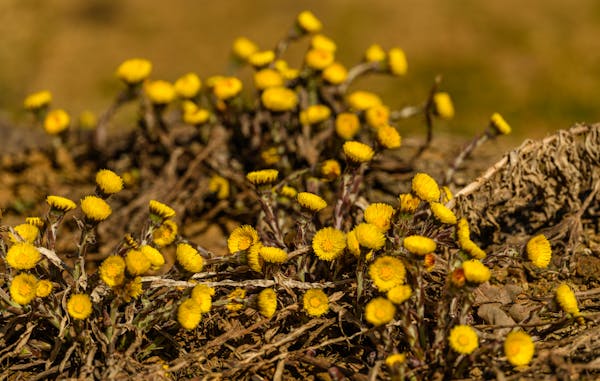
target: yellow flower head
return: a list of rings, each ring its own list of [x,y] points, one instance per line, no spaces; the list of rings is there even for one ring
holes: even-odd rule
[[[174,85],[174,89],[177,96],[183,99],[188,99],[193,98],[197,95],[201,88],[202,83],[199,77],[196,73],[190,72],[180,77],[175,81]]]
[[[315,33],[320,31],[322,27],[321,21],[310,11],[307,10],[302,12],[298,15],[296,19],[296,23],[300,30],[306,33]]]
[[[357,115],[353,113],[341,113],[337,115],[335,123],[335,127],[337,135],[343,139],[348,140],[352,139],[360,129],[360,123],[359,119]]]
[[[217,99],[223,101],[228,100],[238,95],[242,90],[243,86],[242,81],[235,77],[222,77],[215,82],[213,88],[213,92]]]
[[[255,87],[259,90],[263,90],[272,87],[281,87],[284,83],[284,79],[282,75],[279,71],[272,69],[267,68],[258,71],[254,73],[254,83]]]
[[[126,268],[131,275],[141,275],[147,272],[151,268],[151,263],[147,257],[140,250],[134,249],[130,249],[127,253],[125,257]]]
[[[101,191],[106,195],[113,194],[119,192],[123,189],[123,182],[122,178],[112,171],[107,169],[102,169],[97,172],[95,178],[96,184]]]
[[[320,260],[330,261],[340,256],[346,247],[346,235],[341,231],[332,227],[328,227],[318,230],[313,238],[312,247],[314,252]]]
[[[465,243],[460,247],[472,257],[480,260],[485,258],[486,257],[486,253],[476,244],[472,241],[471,240],[463,242]]]
[[[363,163],[368,162],[374,157],[374,153],[373,149],[369,146],[363,143],[356,141],[348,141],[343,144],[343,150],[346,157],[349,161],[357,163]]]
[[[271,288],[265,288],[258,294],[257,303],[259,308],[259,312],[264,316],[268,318],[272,317],[276,311],[277,305],[277,297],[275,291]]]
[[[504,352],[509,362],[514,366],[523,366],[529,364],[534,354],[535,348],[531,337],[525,332],[520,330],[518,331],[514,331],[509,333],[504,343]]]
[[[555,291],[555,296],[557,301],[561,307],[565,312],[577,317],[580,313],[575,295],[572,289],[565,283],[563,283],[557,287]]]
[[[118,78],[119,78],[128,84],[136,84],[141,82],[149,76],[152,69],[152,63],[145,59],[134,58],[127,60],[120,64],[118,68],[116,73]]]
[[[284,263],[287,259],[287,253],[283,249],[276,247],[262,246],[259,251],[260,255],[265,262],[274,263]]]
[[[42,90],[44,91],[39,91],[31,94],[26,97],[24,101],[24,108],[28,110],[34,111],[46,107],[51,103],[52,99],[52,94],[46,90]]]
[[[373,44],[368,47],[366,51],[365,50],[364,58],[366,62],[377,62],[384,61],[386,58],[386,53],[384,49],[378,44]]]
[[[325,81],[333,85],[338,85],[347,80],[348,72],[344,65],[338,62],[335,62],[325,68],[322,72],[322,76]]]
[[[505,135],[506,135],[510,134],[512,130],[510,126],[505,120],[499,113],[493,113],[490,119],[490,123],[493,128],[499,133]]]
[[[386,239],[384,234],[378,226],[368,223],[359,223],[354,229],[356,236],[356,238],[361,246],[371,249],[376,250],[382,248],[385,244]]]
[[[330,117],[331,113],[330,108],[324,105],[319,104],[317,105],[311,105],[306,109],[301,111],[299,117],[302,124],[311,125],[320,123],[326,120]]]
[[[445,203],[446,203],[453,199],[453,195],[452,192],[448,186],[442,186],[441,190],[442,196],[442,202]]]
[[[151,265],[150,270],[155,271],[159,270],[165,263],[165,259],[163,255],[155,248],[151,246],[147,245],[141,245],[140,250],[146,257],[150,261]]]
[[[290,111],[295,109],[298,103],[298,97],[296,93],[292,90],[284,87],[270,87],[264,91],[261,95],[261,101],[265,108],[271,111],[280,112],[286,111]]]
[[[466,242],[470,241],[470,231],[468,223],[468,221],[463,216],[457,223],[456,232],[457,240],[460,246],[463,247]]]
[[[280,190],[280,194],[283,196],[291,199],[292,198],[296,198],[297,194],[298,193],[296,189],[290,186],[284,185]]]
[[[292,80],[297,78],[299,75],[299,70],[297,69],[290,68],[288,64],[285,60],[279,59],[274,62],[274,66],[277,71],[282,75],[284,79],[288,80]]]
[[[529,240],[526,246],[526,249],[528,257],[536,267],[541,268],[545,268],[550,264],[551,258],[552,253],[550,244],[546,237],[542,234],[538,234],[540,235],[535,236]]]
[[[255,185],[259,185],[268,184],[272,183],[277,180],[278,175],[280,171],[273,169],[267,169],[263,170],[249,172],[246,176],[247,180],[251,183]]]
[[[446,224],[450,224],[452,225],[457,223],[457,219],[454,213],[448,208],[444,205],[438,202],[431,202],[430,207],[436,219],[442,223]]]
[[[341,175],[341,167],[339,161],[332,159],[325,160],[321,165],[320,168],[321,175],[328,180],[333,180]]]
[[[9,292],[13,300],[17,303],[21,305],[25,305],[30,303],[36,296],[36,289],[38,281],[34,275],[26,273],[20,273],[14,277],[9,287]]]
[[[178,233],[178,226],[174,221],[170,220],[165,220],[158,228],[153,231],[152,236],[154,244],[159,247],[163,247],[173,243]]]
[[[246,257],[247,265],[254,271],[259,273],[262,272],[262,268],[264,261],[261,255],[260,256],[260,251],[263,246],[262,242],[257,242],[251,246],[248,251]]]
[[[253,67],[257,68],[261,68],[267,66],[275,60],[275,55],[274,51],[270,50],[264,51],[258,51],[254,53],[249,56],[248,61]]]
[[[409,299],[412,294],[412,289],[407,285],[399,285],[395,286],[387,291],[387,297],[392,303],[396,304],[400,304]]]
[[[39,217],[27,217],[25,220],[26,223],[30,225],[32,225],[40,229],[45,225],[45,221]]]
[[[406,272],[404,264],[400,259],[385,255],[377,258],[369,267],[369,274],[376,288],[381,291],[384,292],[404,283]]]
[[[440,198],[441,194],[439,187],[436,181],[430,176],[424,173],[417,173],[412,180],[412,191],[421,199],[425,201],[432,202],[438,202]]]
[[[194,102],[190,101],[184,101],[182,104],[183,113],[182,115],[182,119],[185,123],[198,126],[203,124],[207,122],[210,118],[211,114],[209,110],[202,108],[198,107]]]
[[[227,242],[228,248],[230,253],[233,254],[239,251],[243,251],[247,250],[251,246],[259,241],[258,233],[252,226],[248,225],[243,225],[233,230],[229,237]]]
[[[92,312],[92,304],[90,298],[87,294],[72,294],[67,303],[67,311],[71,317],[77,320],[83,320],[90,316]]]
[[[149,210],[150,214],[156,216],[161,219],[169,219],[175,216],[175,212],[172,208],[167,205],[156,200],[149,200]]]
[[[453,285],[457,287],[461,287],[464,286],[466,280],[463,268],[455,268],[450,275],[450,281]]]
[[[376,297],[367,303],[365,310],[365,318],[367,321],[375,326],[378,326],[386,324],[393,320],[396,310],[395,306],[388,299],[381,297]]]
[[[49,281],[44,279],[37,282],[36,289],[36,296],[42,298],[48,296],[52,292],[53,286],[52,282]]]
[[[317,212],[325,208],[327,205],[326,201],[319,196],[313,193],[307,192],[299,192],[297,195],[297,200],[300,205],[304,208],[314,212]]]
[[[67,198],[56,196],[51,195],[46,198],[46,201],[51,208],[51,209],[62,212],[67,212],[76,208],[76,203],[71,200]]]
[[[399,48],[393,48],[388,51],[388,66],[391,74],[398,76],[405,75],[407,71],[407,61],[406,56],[403,50]]]
[[[346,100],[349,106],[353,109],[359,111],[363,111],[375,106],[382,104],[381,98],[377,95],[371,92],[365,91],[355,91],[347,96]]]
[[[430,238],[418,235],[412,235],[404,238],[403,243],[404,248],[410,252],[417,255],[425,255],[435,251],[437,246],[435,241]]]
[[[193,300],[200,306],[201,313],[206,313],[210,311],[212,307],[212,296],[214,296],[215,292],[214,288],[205,285],[199,284],[192,289],[191,298]]]
[[[322,289],[318,289],[310,289],[306,291],[303,297],[303,307],[305,311],[308,315],[318,317],[326,313],[329,309],[329,302],[328,297]]]
[[[113,287],[123,284],[125,277],[125,271],[126,265],[125,261],[121,256],[115,255],[111,255],[106,258],[102,263],[99,268],[99,273],[100,277],[108,286]]]
[[[177,245],[176,256],[177,261],[185,270],[193,273],[197,273],[201,271],[204,265],[204,261],[203,257],[199,254],[197,250],[190,245],[186,243],[181,243]]]
[[[389,367],[392,368],[396,366],[405,362],[406,360],[406,355],[403,353],[398,353],[387,356],[385,360],[385,364]]]
[[[145,93],[153,104],[163,105],[172,102],[176,94],[174,86],[170,82],[162,80],[156,80],[152,81],[145,82],[144,89]]]
[[[228,198],[230,193],[230,187],[229,182],[226,178],[216,175],[214,175],[210,178],[208,188],[211,193],[216,193],[217,198],[221,200]]]
[[[394,214],[394,208],[388,204],[384,203],[373,203],[366,208],[364,212],[364,218],[366,222],[374,225],[378,227],[382,232],[386,232],[390,228],[391,224],[391,220]]]
[[[32,269],[40,261],[41,257],[40,253],[35,246],[28,242],[19,242],[12,245],[8,251],[6,255],[6,261],[8,265],[15,269],[19,270],[23,270]]]
[[[467,325],[458,325],[453,327],[448,338],[449,343],[452,349],[457,352],[461,354],[471,354],[474,350],[478,348],[479,342],[477,334],[475,330],[471,327]]]
[[[258,46],[254,42],[249,39],[245,37],[238,37],[233,41],[232,51],[235,56],[242,61],[247,61],[249,57],[253,54],[259,50]]]
[[[369,108],[365,112],[365,118],[368,125],[375,129],[376,129],[382,126],[388,125],[389,119],[390,111],[388,107],[382,104],[379,104]]]
[[[143,292],[141,277],[137,276],[129,282],[127,282],[124,288],[124,298],[125,302],[130,302],[131,299],[138,298]]]
[[[454,118],[454,109],[452,101],[448,93],[444,92],[439,92],[434,94],[433,99],[434,111],[436,115],[443,119],[448,120]]]
[[[201,310],[201,306],[192,299],[187,297],[178,307],[177,314],[177,319],[179,323],[184,329],[191,330],[195,329],[199,324],[201,320],[202,314]]]
[[[390,149],[395,149],[401,147],[401,137],[396,128],[388,125],[383,125],[378,128],[376,132],[377,141],[383,148]]]
[[[320,49],[330,51],[333,53],[336,51],[337,47],[335,42],[331,39],[321,34],[316,34],[318,35],[313,36],[311,40],[311,47],[315,49]]]
[[[271,147],[266,149],[261,152],[261,158],[265,164],[270,165],[274,165],[280,162],[281,158],[279,151],[277,147]]]
[[[44,128],[46,132],[51,135],[56,135],[62,132],[68,128],[70,123],[70,116],[65,110],[61,109],[55,109],[50,111],[49,111],[44,120]]]
[[[316,70],[323,70],[325,69],[334,63],[335,57],[332,51],[321,49],[315,49],[313,48],[308,51],[305,56],[304,60],[306,65],[310,68]]]
[[[462,266],[466,280],[472,283],[483,283],[489,280],[491,276],[491,270],[487,267],[480,261],[476,259],[470,259],[472,260],[467,260],[462,263]]]
[[[239,299],[245,299],[246,295],[246,290],[241,288],[236,288],[236,289],[229,293],[227,297],[229,301],[226,307],[229,311],[237,311],[241,310],[244,306],[244,304],[236,301],[234,300]]]
[[[429,253],[425,255],[423,261],[423,265],[426,271],[430,271],[433,270],[434,267],[436,262],[436,257],[434,253]]]
[[[404,193],[399,195],[400,208],[399,208],[402,213],[413,214],[417,209],[420,204],[421,200],[420,198],[416,197],[409,193]]]
[[[39,233],[39,229],[37,226],[30,224],[26,223],[24,224],[20,224],[14,227],[13,229],[16,234],[9,233],[9,239],[12,243],[23,242],[27,242],[33,244]]]
[[[109,204],[104,200],[96,196],[85,196],[80,202],[81,208],[86,218],[90,221],[95,223],[100,222],[108,218],[112,212]]]
[[[360,245],[356,236],[356,232],[354,228],[346,234],[346,241],[347,247],[351,254],[352,254],[356,257],[359,257],[361,252],[360,247]]]

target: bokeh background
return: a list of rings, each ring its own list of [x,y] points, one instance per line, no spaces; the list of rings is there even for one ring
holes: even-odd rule
[[[441,127],[452,133],[465,134],[482,129],[493,111],[501,112],[515,129],[515,138],[536,138],[578,122],[600,121],[600,1],[528,0],[481,1],[477,0],[332,0],[328,1],[242,0],[207,1],[195,0],[0,0],[0,118],[17,125],[26,124],[27,117],[21,109],[22,99],[31,92],[46,88],[54,92],[54,106],[66,108],[73,116],[86,109],[99,113],[106,108],[121,86],[114,76],[114,70],[122,60],[133,57],[149,58],[154,64],[153,78],[172,80],[189,71],[195,71],[202,77],[228,73],[231,41],[241,35],[251,38],[264,48],[271,48],[289,29],[297,13],[305,9],[311,9],[324,23],[324,33],[338,42],[338,59],[348,66],[357,62],[370,44],[378,43],[387,48],[398,46],[405,50],[409,63],[408,75],[399,79],[377,76],[358,82],[357,87],[381,92],[387,105],[397,107],[422,101],[426,97],[435,75],[443,74],[442,88],[452,94],[457,114],[454,120]],[[304,47],[297,47],[286,57],[299,66]]]

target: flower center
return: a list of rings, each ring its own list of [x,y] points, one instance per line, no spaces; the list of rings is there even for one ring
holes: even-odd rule
[[[318,298],[314,297],[310,299],[309,303],[311,307],[316,308],[320,306],[321,304],[320,300]]]
[[[386,267],[382,267],[379,272],[380,277],[384,280],[388,280],[392,279],[394,272],[392,268],[388,266],[384,266]]]

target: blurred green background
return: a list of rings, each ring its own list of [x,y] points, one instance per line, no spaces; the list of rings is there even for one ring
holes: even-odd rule
[[[513,127],[517,138],[527,137],[536,138],[581,121],[593,122],[600,120],[600,1],[529,0],[480,1],[476,0],[351,0],[311,1],[235,0],[211,1],[187,0],[0,0],[0,116],[17,124],[23,124],[27,117],[21,109],[22,99],[31,92],[46,88],[54,92],[54,106],[65,108],[75,116],[85,108],[100,113],[122,86],[114,77],[114,70],[122,60],[133,57],[146,57],[154,62],[153,78],[172,80],[189,71],[196,71],[203,79],[210,75],[227,73],[231,41],[243,34],[265,48],[271,48],[289,29],[297,13],[305,9],[312,10],[324,24],[323,33],[338,42],[338,60],[348,66],[359,61],[365,49],[374,42],[386,48],[398,46],[406,51],[410,70],[403,79],[378,76],[359,81],[358,87],[381,92],[386,103],[394,108],[424,100],[437,73],[444,76],[442,88],[453,96],[457,115],[454,120],[439,128],[460,134],[482,129],[493,111],[501,112]],[[292,64],[299,65],[304,45],[288,56]]]

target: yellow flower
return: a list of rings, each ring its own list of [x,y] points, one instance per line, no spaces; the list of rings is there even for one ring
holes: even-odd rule
[[[190,245],[186,243],[181,243],[177,245],[176,254],[176,258],[179,264],[186,270],[193,273],[197,273],[201,271],[204,265],[204,261],[203,257],[199,254],[197,250]]]
[[[385,364],[389,367],[392,368],[396,366],[405,362],[406,361],[406,357],[404,353],[398,353],[387,356],[385,360]]]
[[[375,225],[368,223],[359,223],[354,229],[357,239],[360,245],[367,248],[375,250],[382,248],[385,244],[386,239],[384,233]]]
[[[479,342],[477,334],[475,330],[471,327],[467,325],[458,325],[453,327],[448,338],[451,348],[455,351],[461,354],[471,354],[474,350],[478,348]]]
[[[35,246],[28,242],[19,242],[11,246],[6,255],[6,262],[13,268],[20,270],[25,270],[33,268],[40,261],[41,257],[40,253]]]
[[[419,205],[421,201],[418,197],[415,197],[411,194],[409,193],[399,194],[400,210],[403,213],[413,214],[415,212]]]
[[[311,105],[306,109],[301,111],[299,117],[301,123],[309,125],[321,123],[329,118],[331,114],[331,110],[326,105],[317,104],[319,105]]]
[[[396,310],[395,306],[388,300],[382,297],[376,297],[367,303],[365,310],[365,319],[370,323],[376,326],[378,326],[386,324],[393,320]]]
[[[406,272],[404,264],[400,259],[385,255],[377,258],[369,267],[369,274],[376,288],[381,291],[384,292],[404,283]]]
[[[328,297],[322,289],[318,289],[310,289],[306,291],[303,297],[303,307],[305,311],[308,315],[318,317],[326,313],[329,309],[329,302]]]
[[[376,134],[377,140],[382,147],[388,149],[395,149],[401,147],[401,137],[397,130],[393,127],[388,125],[383,125],[377,129]]]
[[[102,169],[97,172],[95,178],[96,184],[101,191],[106,195],[113,194],[119,192],[123,189],[123,182],[122,178],[112,171],[107,169]]]
[[[54,109],[47,114],[44,120],[44,128],[46,132],[51,135],[56,135],[62,132],[68,128],[70,123],[70,116],[65,110],[61,109]]]
[[[44,91],[39,91],[31,94],[26,97],[24,101],[24,108],[28,110],[32,110],[33,111],[38,110],[47,106],[51,103],[52,99],[52,94],[46,90],[42,90]]]
[[[273,169],[267,169],[263,170],[249,172],[246,176],[247,180],[251,183],[255,185],[259,185],[268,184],[272,183],[277,180],[278,175],[280,171]]]
[[[263,246],[261,242],[257,242],[251,246],[248,251],[246,257],[247,265],[254,271],[259,273],[262,272],[262,267],[264,262],[262,256],[260,255],[260,251]]]
[[[472,257],[480,260],[485,258],[486,257],[486,253],[478,246],[473,241],[469,240],[464,242],[464,243],[465,244],[460,247],[465,251]]]
[[[130,249],[127,253],[125,257],[125,261],[128,272],[132,275],[141,275],[148,271],[151,267],[151,263],[149,259],[139,250],[135,249]]]
[[[324,80],[333,85],[338,85],[346,81],[348,74],[347,70],[341,63],[337,62],[333,62],[333,63],[325,68],[322,73],[322,76]]]
[[[265,164],[270,165],[274,165],[280,162],[281,158],[277,147],[271,147],[266,149],[261,152],[261,158]]]
[[[280,194],[283,196],[291,199],[292,198],[296,198],[298,192],[297,191],[295,188],[285,185],[287,186],[283,186],[280,190]]]
[[[441,118],[447,120],[452,119],[454,115],[454,109],[452,101],[448,93],[444,92],[439,92],[434,94],[433,98],[434,110],[435,114]]]
[[[542,234],[538,234],[540,235],[535,236],[529,240],[526,246],[526,249],[529,260],[531,260],[536,267],[541,268],[546,268],[549,264],[551,260],[551,255],[552,253],[550,244],[546,237]]]
[[[302,12],[297,16],[296,23],[300,30],[306,33],[315,33],[321,30],[322,26],[321,21],[311,12],[306,10]]]
[[[252,41],[245,37],[238,37],[233,41],[232,51],[235,56],[242,61],[247,61],[249,57],[253,54],[259,50],[258,46]]]
[[[403,242],[403,246],[410,252],[414,254],[420,255],[424,255],[435,251],[437,246],[435,241],[430,238],[418,235],[412,235],[404,238]]]
[[[386,53],[382,47],[378,44],[372,44],[366,49],[364,57],[366,62],[377,62],[384,61],[386,58]]]
[[[152,236],[154,244],[159,247],[163,247],[173,243],[178,233],[178,226],[174,221],[170,220],[165,220],[157,229],[153,231]]]
[[[304,61],[307,66],[312,69],[317,70],[323,70],[334,63],[335,57],[332,51],[321,49],[316,49],[312,48],[306,53]]]
[[[421,199],[425,201],[434,202],[439,201],[441,193],[437,183],[432,177],[424,173],[417,173],[412,180],[412,189],[415,194]]]
[[[134,58],[127,60],[120,64],[118,68],[116,73],[118,78],[119,78],[128,84],[136,84],[141,82],[149,76],[152,69],[152,65],[151,62],[145,59]]]
[[[395,304],[400,304],[407,300],[411,297],[412,293],[410,286],[406,285],[398,285],[388,290],[387,295],[388,300]]]
[[[457,222],[456,233],[458,242],[461,247],[467,242],[470,241],[470,232],[468,222],[464,217]]]
[[[262,246],[259,251],[260,255],[265,262],[274,263],[284,263],[287,259],[287,253],[283,249],[276,247]]]
[[[257,231],[250,225],[243,225],[233,230],[229,237],[227,242],[228,248],[230,253],[233,254],[239,251],[244,251],[257,242],[259,239]]]
[[[261,101],[265,108],[272,111],[278,112],[289,111],[294,110],[298,103],[298,98],[297,94],[293,91],[287,88],[283,87],[270,87],[264,91],[261,95]]]
[[[346,247],[346,235],[341,231],[332,227],[326,227],[317,231],[312,240],[312,247],[315,253],[320,260],[330,261],[340,256]]]
[[[149,210],[151,215],[154,215],[162,219],[169,219],[175,216],[175,211],[170,207],[165,204],[160,202],[156,200],[149,200]]]
[[[174,89],[176,93],[180,98],[184,99],[188,99],[193,98],[197,95],[201,88],[202,83],[199,77],[196,73],[191,72],[182,76],[175,81],[174,85]]]
[[[307,192],[299,192],[297,195],[297,201],[302,207],[314,212],[317,212],[325,208],[327,205],[326,201],[319,196],[313,193]]]
[[[352,139],[360,129],[360,123],[359,119],[357,115],[353,113],[341,113],[337,115],[335,123],[335,127],[337,135],[343,139],[348,140]]]
[[[99,268],[99,274],[101,278],[108,286],[113,287],[121,285],[124,281],[125,277],[125,269],[126,265],[125,260],[121,257],[117,255],[111,255],[106,258],[102,263]]]
[[[26,273],[20,273],[14,277],[9,287],[9,291],[12,299],[17,303],[21,305],[25,305],[30,303],[36,296],[36,287],[38,282],[37,278],[33,275]]]
[[[431,202],[430,207],[436,219],[442,223],[449,224],[457,224],[457,219],[454,213],[448,208],[444,205],[438,202]]]
[[[511,127],[499,113],[495,113],[491,116],[490,120],[491,126],[499,133],[505,135],[507,135],[511,133]]]
[[[580,315],[580,312],[578,307],[577,300],[573,291],[566,283],[563,283],[557,287],[555,291],[555,295],[556,299],[563,310],[567,313],[571,314],[576,317]]]
[[[277,297],[275,291],[271,288],[264,288],[258,295],[257,301],[260,314],[268,318],[272,317],[276,311],[277,305]]]
[[[206,109],[198,107],[194,102],[190,101],[184,101],[182,104],[183,113],[182,118],[184,122],[191,125],[201,125],[205,123],[210,119],[211,113]]]
[[[112,211],[108,203],[104,200],[96,196],[85,196],[80,202],[81,208],[86,218],[92,222],[96,223],[104,220],[108,218],[112,212]]]
[[[97,126],[98,120],[96,116],[92,111],[88,110],[84,110],[79,114],[78,121],[79,128],[83,130],[94,130]]]
[[[360,251],[360,245],[356,236],[356,232],[354,228],[346,234],[346,241],[347,247],[351,254],[352,254],[356,257],[360,256],[361,249]]]
[[[272,87],[281,87],[284,83],[284,79],[282,75],[276,70],[267,68],[258,71],[254,73],[254,83],[255,87],[259,90],[263,90]]]
[[[250,55],[248,59],[249,63],[256,68],[260,68],[270,64],[274,61],[275,55],[274,51],[270,50],[264,51],[258,51]]]
[[[193,300],[200,306],[200,313],[206,313],[210,311],[212,307],[212,296],[214,296],[215,292],[214,288],[205,285],[199,284],[192,289],[191,298]]]
[[[48,280],[44,280],[37,281],[36,290],[36,296],[42,298],[47,296],[51,293],[53,288],[53,284]]]
[[[470,259],[472,260],[467,260],[462,263],[462,266],[466,280],[473,283],[483,283],[489,280],[491,276],[491,270],[487,267],[477,259]]]
[[[32,225],[38,228],[39,229],[41,228],[45,225],[45,221],[43,220],[39,217],[27,217],[25,220],[27,224]]]
[[[365,118],[368,125],[376,129],[382,126],[388,125],[390,111],[388,107],[382,104],[379,104],[369,108],[365,112]]]
[[[230,187],[228,180],[223,177],[216,175],[214,175],[210,178],[208,187],[211,193],[216,193],[218,199],[225,199],[229,197]]]
[[[234,301],[237,299],[244,299],[246,295],[246,290],[241,288],[236,288],[236,289],[229,293],[227,297],[229,301],[226,307],[229,311],[238,311],[244,307],[244,305],[245,304]]]
[[[299,70],[295,69],[289,67],[287,62],[285,60],[279,59],[274,62],[274,66],[277,71],[287,80],[291,80],[296,79],[299,75]]]
[[[348,141],[344,143],[343,148],[344,153],[350,161],[358,163],[362,163],[370,161],[373,157],[374,153],[373,149],[369,146],[363,143],[356,141]]]
[[[16,234],[10,233],[9,239],[12,243],[23,242],[27,242],[33,244],[39,233],[39,229],[37,226],[30,224],[26,223],[24,224],[20,224],[14,227],[13,229]],[[19,238],[17,238],[17,234]]]
[[[67,303],[67,310],[70,316],[75,319],[79,320],[83,320],[90,316],[92,312],[92,304],[90,298],[87,294],[72,294]]]
[[[382,232],[386,232],[390,228],[391,224],[391,220],[394,214],[394,208],[386,203],[373,203],[366,208],[364,212],[364,218],[366,222],[374,225],[378,227]]]
[[[163,80],[147,81],[144,86],[144,91],[147,96],[152,103],[162,105],[170,103],[174,99],[176,94],[174,86],[169,82]]]
[[[151,265],[150,270],[155,271],[159,270],[165,263],[165,259],[163,255],[155,248],[151,246],[147,245],[141,245],[140,250],[146,257],[150,261]]]
[[[179,323],[184,329],[191,330],[196,328],[199,324],[201,320],[202,314],[201,310],[201,306],[192,299],[187,297],[178,307],[177,314],[177,319]]]
[[[318,35],[313,36],[311,40],[311,47],[315,49],[320,49],[329,51],[333,53],[336,51],[337,47],[334,41],[331,39],[321,34],[316,34]]]
[[[130,302],[134,298],[139,297],[143,292],[141,277],[137,276],[135,278],[125,284],[123,298],[126,302]]]
[[[241,91],[243,87],[242,82],[238,78],[234,77],[223,77],[215,82],[213,89],[214,94],[218,100],[222,100],[224,101],[232,98],[238,95]]]
[[[531,337],[525,332],[520,330],[518,331],[514,331],[509,333],[504,343],[504,352],[509,362],[514,366],[523,366],[529,364],[534,354],[535,348]]]
[[[341,167],[338,161],[333,159],[328,159],[330,160],[326,160],[321,164],[320,169],[321,174],[328,180],[333,180],[341,175]]]
[[[353,109],[359,111],[363,111],[375,106],[383,104],[380,97],[375,94],[371,92],[363,91],[355,91],[349,95],[346,100],[349,106]]]
[[[399,48],[393,48],[388,51],[388,64],[391,74],[398,76],[405,75],[407,71],[407,61],[406,56],[403,50]]]
[[[46,201],[51,208],[52,209],[63,212],[67,212],[76,208],[76,204],[70,199],[58,196],[51,196],[46,197]]]
[[[452,192],[448,186],[442,186],[442,190],[441,188],[442,194],[442,200],[445,204],[446,203],[454,198]]]

